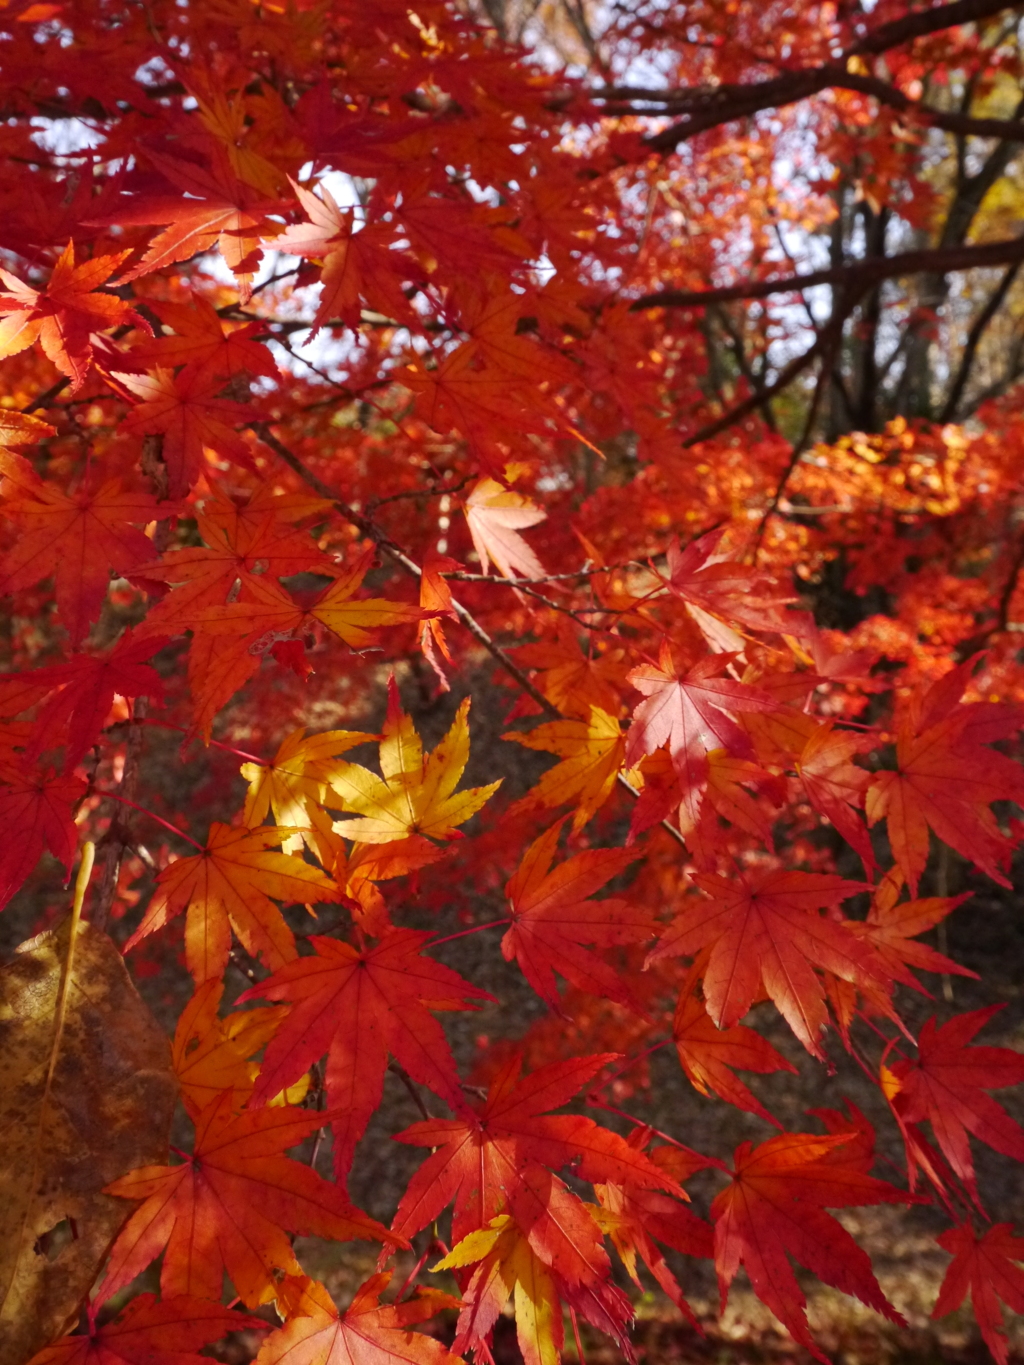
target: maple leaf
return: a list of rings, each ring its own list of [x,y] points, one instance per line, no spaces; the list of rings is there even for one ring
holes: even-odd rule
[[[483,478],[474,485],[464,502],[464,509],[473,544],[480,559],[482,573],[488,573],[491,561],[503,577],[513,579],[518,575],[528,578],[544,578],[544,569],[533,551],[518,533],[519,529],[534,525],[546,519],[547,514],[527,497],[503,486],[491,478]]]
[[[378,1301],[391,1280],[391,1271],[372,1275],[356,1291],[347,1309],[340,1315],[324,1285],[314,1281],[303,1281],[301,1290],[288,1305],[288,1322],[265,1339],[257,1359],[258,1365],[322,1365],[341,1360],[361,1361],[368,1365],[459,1365],[459,1357],[452,1355],[442,1343],[429,1335],[408,1331],[410,1325],[433,1318],[442,1309],[458,1307],[458,1300],[440,1291],[418,1287],[415,1296],[400,1303],[382,1304]]]
[[[248,444],[230,423],[248,423],[252,417],[252,409],[241,403],[217,396],[222,384],[218,378],[187,368],[176,374],[167,368],[157,367],[152,374],[140,375],[118,372],[112,375],[123,388],[140,400],[122,423],[122,429],[140,434],[160,435],[163,439],[161,454],[168,471],[170,496],[176,498],[185,493],[203,472],[207,450],[232,460],[246,468],[252,468],[252,455]]]
[[[420,624],[418,638],[421,651],[435,673],[441,691],[450,691],[450,685],[437,653],[450,664],[452,659],[445,636],[440,616],[445,615],[457,620],[450,587],[443,575],[461,568],[458,562],[431,549],[424,559],[420,581],[420,606],[431,615]]]
[[[709,1259],[714,1254],[711,1228],[682,1205],[661,1194],[643,1190],[629,1195],[619,1187],[611,1184],[594,1186],[601,1205],[587,1207],[598,1226],[610,1237],[630,1277],[640,1290],[644,1288],[636,1269],[637,1256],[642,1259],[663,1291],[699,1331],[699,1324],[677,1280],[656,1244],[655,1237],[679,1251]]]
[[[678,1183],[618,1135],[581,1116],[552,1116],[544,1111],[564,1105],[619,1054],[598,1054],[546,1065],[521,1078],[521,1057],[514,1056],[497,1072],[479,1111],[465,1106],[458,1118],[425,1120],[396,1135],[399,1142],[436,1148],[414,1175],[400,1203],[393,1226],[402,1236],[411,1235],[435,1219],[454,1198],[453,1236],[456,1241],[489,1223],[501,1210],[520,1175],[524,1161],[538,1161],[557,1168],[572,1162],[579,1176],[590,1181],[608,1181],[683,1194]]]
[[[663,644],[658,667],[643,664],[629,672],[628,681],[648,698],[636,707],[626,739],[626,764],[631,767],[663,745],[667,745],[681,783],[683,799],[695,820],[701,793],[707,782],[707,752],[721,747],[740,758],[751,753],[750,742],[731,714],[736,711],[771,712],[778,703],[765,691],[719,675],[724,662],[728,662],[728,656],[710,656],[697,662],[681,677],[676,673],[669,645]]]
[[[813,626],[809,615],[788,609],[796,597],[781,594],[775,579],[756,568],[745,565],[726,554],[716,553],[728,528],[720,527],[692,541],[682,550],[676,537],[667,550],[668,588],[683,601],[713,650],[731,652],[743,649],[743,638],[728,623],[737,622],[758,631],[774,631],[798,636],[812,634]]]
[[[656,930],[650,913],[617,896],[594,902],[589,896],[640,856],[635,851],[619,849],[586,850],[550,870],[564,821],[554,824],[529,847],[507,888],[511,925],[500,943],[506,961],[516,960],[533,989],[555,1012],[561,1012],[561,1000],[553,973],[557,972],[578,988],[643,1012],[618,972],[584,945],[608,947],[649,939]]]
[[[853,934],[870,943],[887,969],[889,981],[873,983],[866,980],[859,983],[859,988],[879,1013],[892,1015],[889,999],[892,983],[899,982],[922,994],[929,995],[910,968],[939,973],[977,977],[974,973],[926,945],[912,941],[942,921],[951,911],[970,897],[970,892],[954,897],[937,897],[899,902],[902,874],[895,868],[883,878],[875,892],[866,921],[843,920],[843,926]],[[852,1018],[852,1008],[844,1022],[848,1028]]]
[[[812,806],[829,820],[840,834],[860,856],[869,875],[875,866],[869,832],[854,812],[854,808],[863,808],[865,793],[871,781],[870,774],[849,762],[853,755],[864,750],[865,740],[851,733],[833,730],[829,723],[813,731],[795,764]]]
[[[715,1225],[715,1260],[724,1311],[729,1286],[742,1264],[755,1292],[803,1347],[826,1365],[829,1360],[812,1339],[805,1314],[806,1300],[793,1271],[789,1255],[827,1284],[853,1295],[893,1322],[905,1326],[903,1317],[888,1303],[876,1280],[868,1257],[841,1224],[823,1210],[870,1204],[911,1202],[909,1195],[867,1174],[862,1151],[849,1132],[822,1136],[786,1132],[755,1147],[747,1141],[736,1150],[732,1183],[715,1197],[710,1211]]]
[[[35,1354],[28,1365],[146,1365],[198,1365],[205,1358],[195,1354],[196,1348],[210,1345],[229,1333],[246,1330],[264,1332],[268,1326],[263,1320],[197,1297],[178,1295],[158,1301],[154,1294],[144,1293],[132,1299],[116,1318],[99,1326],[90,1316],[86,1333],[63,1337]]]
[[[1024,1272],[1017,1263],[1024,1262],[1024,1238],[1014,1236],[1011,1223],[1000,1223],[990,1226],[979,1238],[971,1226],[965,1224],[947,1230],[937,1238],[938,1244],[955,1258],[948,1266],[931,1317],[939,1318],[958,1308],[969,1291],[976,1320],[986,1344],[999,1365],[1008,1365],[1009,1352],[1000,1300],[1017,1313],[1024,1313]]]
[[[153,544],[139,527],[174,512],[172,504],[158,504],[150,495],[124,490],[119,479],[106,480],[91,492],[87,487],[72,495],[39,480],[27,465],[17,469],[5,461],[4,512],[20,533],[0,564],[0,594],[31,587],[52,573],[59,614],[75,646],[81,641],[99,615],[112,573],[128,574],[153,556]]]
[[[536,807],[551,808],[578,801],[572,824],[574,832],[582,828],[606,802],[612,791],[624,762],[625,740],[618,719],[593,704],[587,721],[565,719],[542,724],[525,733],[511,731],[501,737],[533,750],[558,754],[563,760],[549,769],[527,795],[514,805],[511,811],[528,810]]]
[[[16,760],[0,764],[0,819],[6,835],[0,850],[0,909],[7,903],[32,871],[46,847],[60,861],[69,875],[78,843],[78,834],[72,810],[87,792],[86,784],[75,777],[57,775],[46,769],[31,768]]]
[[[338,764],[329,781],[344,810],[357,817],[334,822],[334,832],[362,842],[385,843],[419,833],[435,839],[447,839],[478,810],[500,786],[501,779],[486,786],[455,791],[469,757],[468,698],[461,703],[449,732],[433,752],[425,756],[411,717],[402,711],[394,678],[389,679],[389,701],[380,750],[381,778],[355,763]]]
[[[1014,845],[1002,835],[988,806],[996,800],[1012,800],[1024,805],[1024,778],[1019,764],[986,746],[992,741],[1016,732],[1020,720],[1013,709],[985,704],[963,705],[959,700],[970,679],[975,660],[969,660],[939,680],[909,709],[896,738],[896,770],[876,773],[865,798],[868,821],[873,825],[885,817],[893,854],[914,896],[928,857],[928,829],[1003,886],[1010,885],[1002,869]]]
[[[146,662],[168,642],[163,638],[135,640],[129,630],[105,656],[74,655],[65,662],[32,671],[28,678],[46,689],[50,695],[38,714],[31,739],[25,750],[26,761],[35,762],[43,750],[57,747],[66,728],[64,771],[71,772],[97,740],[108,717],[115,695],[127,698],[146,697],[162,699],[163,687],[159,674]],[[0,683],[24,676],[17,674],[0,674]]]
[[[185,1294],[218,1301],[226,1271],[245,1305],[252,1308],[276,1296],[277,1272],[301,1273],[285,1230],[341,1240],[376,1240],[392,1246],[403,1241],[348,1203],[342,1192],[304,1164],[282,1155],[324,1125],[325,1113],[284,1106],[233,1113],[231,1092],[226,1092],[204,1109],[197,1119],[193,1154],[178,1165],[143,1167],[107,1186],[107,1193],[142,1203],[128,1220],[114,1244],[97,1297],[109,1298],[125,1287],[162,1252],[161,1292],[164,1297]]]
[[[317,833],[321,840],[331,834],[331,820],[323,808],[328,782],[338,756],[354,746],[374,740],[376,736],[362,732],[337,730],[308,735],[303,727],[292,732],[280,745],[273,759],[268,763],[246,762],[239,771],[249,784],[242,815],[243,823],[250,828],[260,826],[272,810],[276,824],[299,831],[282,842],[284,852],[295,853],[305,838],[311,838],[318,849]]]
[[[311,221],[289,227],[274,239],[274,248],[301,257],[323,259],[321,300],[311,326],[310,341],[330,318],[339,318],[353,328],[359,326],[363,302],[398,321],[413,322],[416,316],[402,289],[403,280],[423,279],[422,271],[407,253],[394,248],[394,228],[381,223],[356,226],[353,209],[341,209],[325,185],[319,185],[319,196],[293,181],[295,195]]]
[[[258,506],[242,516],[234,505],[220,499],[207,499],[195,519],[204,544],[168,552],[159,561],[142,565],[136,577],[151,592],[150,583],[161,582],[173,584],[171,592],[150,606],[143,626],[147,632],[195,627],[198,613],[209,606],[223,605],[233,598],[248,602],[255,579],[279,578],[335,566],[324,557],[308,534],[294,529],[276,513],[272,503],[262,512]]]
[[[621,709],[620,689],[626,675],[623,650],[616,650],[590,657],[584,654],[575,633],[559,621],[558,638],[553,641],[516,647],[515,657],[528,668],[540,670],[539,688],[558,710],[568,715],[589,718],[591,706],[595,706],[616,717]]]
[[[240,301],[249,301],[254,273],[261,257],[260,236],[266,230],[267,214],[280,208],[278,201],[265,199],[233,174],[227,159],[216,147],[207,166],[147,149],[146,156],[180,193],[167,196],[122,195],[115,199],[112,213],[91,220],[101,226],[167,225],[150,242],[138,263],[122,276],[127,282],[161,270],[216,246],[238,283]]]
[[[165,325],[174,329],[174,335],[167,334],[133,345],[129,358],[145,367],[175,368],[184,364],[198,377],[223,381],[239,374],[259,375],[277,381],[280,373],[268,348],[254,338],[267,332],[261,321],[250,322],[225,332],[223,320],[206,297],[194,290],[187,304],[147,299],[147,305]]]
[[[883,1089],[905,1125],[928,1119],[944,1156],[976,1200],[977,1196],[968,1132],[1013,1159],[1024,1162],[1024,1131],[986,1091],[1024,1082],[1024,1055],[1009,1048],[984,1046],[968,1047],[971,1039],[1003,1006],[994,1006],[956,1016],[939,1027],[933,1017],[925,1023],[918,1037],[917,1061],[898,1060],[883,1071]],[[914,1165],[909,1163],[912,1189]]]
[[[228,1091],[232,1094],[232,1109],[241,1110],[250,1098],[259,1070],[259,1064],[249,1059],[269,1041],[287,1013],[284,1006],[269,1006],[247,1011],[237,1011],[223,1018],[218,1017],[218,1009],[225,985],[219,978],[210,978],[200,985],[179,1016],[172,1045],[172,1064],[184,1106],[193,1120],[212,1102]],[[286,1095],[288,1103],[298,1103],[303,1096],[290,1090]]]
[[[10,292],[0,294],[0,356],[16,355],[38,341],[46,355],[71,382],[71,393],[79,391],[92,363],[91,335],[130,321],[146,329],[146,324],[127,303],[112,293],[95,292],[118,268],[131,252],[99,257],[76,264],[74,242],[69,242],[54,266],[48,285],[38,292],[1,268],[0,276]]]
[[[778,1127],[782,1126],[735,1075],[732,1068],[764,1074],[782,1071],[797,1074],[797,1069],[777,1052],[767,1040],[750,1028],[737,1024],[725,1029],[717,1028],[701,1001],[690,993],[680,997],[673,1024],[673,1037],[684,1072],[699,1093],[708,1096],[713,1092],[738,1108],[755,1114]]]
[[[809,1053],[822,1058],[819,1036],[828,1021],[823,984],[813,971],[814,965],[846,980],[885,980],[885,970],[870,946],[834,921],[817,913],[821,907],[835,908],[844,899],[865,889],[862,884],[831,875],[765,869],[734,873],[730,878],[708,873],[696,874],[692,880],[710,897],[710,901],[696,901],[682,911],[648,958],[649,964],[667,955],[693,954],[710,947],[703,983],[708,1014],[719,1028],[733,1028],[750,1007],[762,985]]]
[[[294,936],[270,896],[286,902],[337,901],[339,893],[335,882],[321,870],[285,853],[271,851],[292,832],[281,828],[246,829],[215,822],[211,825],[207,845],[196,855],[177,859],[161,872],[154,895],[138,928],[125,944],[125,952],[187,909],[185,944],[186,963],[197,984],[209,978],[222,975],[228,961],[232,929],[252,957],[260,956],[269,967],[279,967],[296,956]]]
[[[609,1283],[610,1263],[602,1243],[602,1232],[584,1204],[558,1178],[540,1166],[528,1164],[509,1193],[513,1213],[466,1237],[434,1269],[451,1268],[483,1261],[465,1289],[454,1345],[457,1350],[479,1349],[510,1294],[514,1295],[517,1329],[527,1359],[548,1361],[560,1342],[556,1324],[560,1298],[614,1338],[628,1360],[636,1361],[626,1330],[632,1318],[632,1307],[623,1292]]]
[[[484,1351],[487,1337],[511,1295],[513,1299],[518,1342],[526,1365],[559,1365],[564,1337],[561,1307],[554,1277],[509,1214],[503,1214],[490,1221],[487,1227],[472,1232],[455,1245],[445,1258],[431,1268],[435,1271],[476,1266],[463,1292],[463,1305],[456,1327],[455,1346],[460,1350]]]
[[[381,1099],[389,1052],[407,1072],[457,1110],[464,1107],[457,1069],[443,1031],[430,1009],[461,1010],[472,1008],[471,1002],[493,998],[421,952],[430,934],[410,929],[390,931],[378,945],[361,951],[346,943],[316,935],[310,940],[316,954],[287,963],[268,979],[249,989],[240,1000],[265,999],[290,1003],[291,1011],[267,1047],[252,1102],[261,1105],[292,1083],[322,1055],[327,1052],[326,1086],[333,1119],[335,1168],[339,1179],[349,1170],[356,1145]]]

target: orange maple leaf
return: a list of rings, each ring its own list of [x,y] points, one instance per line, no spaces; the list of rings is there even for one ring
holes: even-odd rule
[[[157,367],[152,374],[138,375],[120,372],[111,375],[123,388],[140,400],[122,422],[122,429],[139,434],[161,435],[163,439],[161,455],[168,471],[170,497],[179,497],[187,491],[204,470],[206,450],[231,459],[245,468],[253,468],[252,454],[246,441],[229,423],[248,423],[252,418],[252,408],[217,395],[222,385],[218,378],[187,368],[176,374],[170,369]]]
[[[391,1271],[373,1275],[358,1288],[345,1312],[340,1314],[325,1287],[316,1281],[286,1282],[288,1321],[264,1340],[256,1365],[323,1365],[329,1361],[358,1361],[370,1365],[462,1365],[460,1358],[451,1354],[441,1342],[425,1334],[408,1331],[410,1325],[430,1319],[443,1309],[458,1308],[458,1300],[438,1290],[418,1287],[414,1296],[399,1303],[381,1304],[379,1299],[391,1280]],[[302,1284],[297,1295],[292,1289]]]
[[[333,1118],[335,1168],[340,1180],[348,1172],[357,1142],[381,1099],[389,1052],[414,1080],[428,1087],[457,1111],[463,1104],[457,1069],[443,1031],[430,1009],[459,1010],[474,1008],[470,1002],[493,998],[471,985],[453,971],[421,953],[430,935],[413,929],[390,930],[378,945],[360,950],[337,940],[316,936],[310,940],[315,953],[284,965],[271,977],[248,990],[239,1000],[268,999],[291,1004],[289,1015],[267,1047],[252,1103],[265,1103],[301,1076],[322,1055],[327,1052],[326,1085]]]
[[[38,342],[49,359],[71,380],[71,393],[77,392],[84,382],[92,362],[91,336],[131,320],[148,330],[146,323],[134,313],[130,305],[112,293],[95,292],[131,253],[127,251],[75,263],[74,243],[69,242],[54,267],[47,287],[37,291],[0,267],[0,277],[10,290],[0,295],[0,356],[15,355]]]
[[[684,1072],[699,1093],[708,1096],[713,1092],[734,1106],[763,1118],[778,1128],[782,1127],[734,1073],[732,1068],[764,1074],[782,1071],[797,1074],[797,1069],[776,1051],[768,1041],[755,1031],[740,1024],[724,1029],[717,1027],[702,1002],[691,993],[680,997],[673,1024],[673,1037]]]
[[[319,196],[293,181],[295,195],[311,221],[289,227],[274,239],[274,248],[294,255],[323,260],[321,299],[311,327],[310,340],[330,318],[339,318],[353,328],[359,325],[363,302],[396,321],[411,322],[417,317],[402,289],[403,281],[424,278],[422,270],[406,252],[394,248],[394,228],[382,222],[357,226],[353,209],[341,209],[325,185],[319,185]]]
[[[592,704],[588,720],[565,719],[542,724],[525,733],[511,731],[501,737],[533,750],[558,754],[563,760],[547,770],[531,791],[511,808],[513,812],[538,807],[551,808],[571,802],[578,802],[572,825],[574,831],[581,829],[606,802],[612,791],[624,762],[625,738],[617,719],[599,707]]]
[[[571,1164],[582,1179],[664,1190],[685,1198],[678,1182],[618,1135],[579,1115],[550,1115],[545,1111],[565,1105],[619,1053],[578,1057],[544,1066],[521,1077],[521,1057],[514,1056],[494,1075],[486,1100],[477,1111],[464,1106],[459,1118],[423,1120],[395,1136],[397,1141],[436,1148],[414,1175],[399,1206],[392,1226],[403,1235],[411,1235],[432,1221],[454,1199],[453,1236],[457,1241],[485,1225],[503,1209],[527,1161],[542,1161],[553,1168]]]
[[[229,957],[232,929],[252,956],[262,958],[270,968],[279,967],[296,956],[294,936],[270,896],[286,902],[337,901],[340,893],[332,877],[296,857],[271,850],[293,832],[282,828],[245,829],[216,822],[211,825],[207,846],[196,855],[179,858],[160,873],[155,893],[141,923],[125,945],[125,952],[187,909],[185,936],[186,963],[197,984],[211,977],[222,976]]]
[[[226,1271],[243,1303],[252,1308],[275,1297],[279,1272],[302,1273],[285,1230],[340,1240],[376,1240],[395,1247],[404,1241],[351,1205],[340,1190],[304,1164],[282,1155],[324,1125],[325,1113],[284,1106],[233,1113],[231,1092],[225,1092],[202,1111],[197,1120],[193,1153],[178,1165],[143,1167],[112,1183],[105,1192],[141,1202],[116,1239],[97,1297],[106,1298],[118,1293],[163,1252],[160,1282],[163,1297],[184,1294],[218,1301]]]
[[[250,322],[226,331],[224,322],[207,298],[194,290],[187,304],[149,299],[147,305],[174,334],[167,334],[133,345],[129,358],[146,368],[155,367],[176,368],[184,364],[199,377],[223,381],[241,373],[260,375],[273,380],[279,379],[280,373],[268,348],[253,337],[267,332],[262,321]]]

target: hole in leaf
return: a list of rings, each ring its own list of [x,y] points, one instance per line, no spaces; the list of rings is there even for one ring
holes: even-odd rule
[[[55,1261],[66,1246],[77,1239],[78,1235],[74,1219],[66,1217],[42,1234],[35,1242],[34,1249],[37,1254],[46,1256],[49,1261]]]

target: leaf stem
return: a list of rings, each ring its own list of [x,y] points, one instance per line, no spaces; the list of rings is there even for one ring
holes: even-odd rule
[[[128,806],[152,819],[172,833],[183,839],[200,851],[204,851],[204,846],[180,829],[151,810],[117,793],[97,788],[96,795],[113,800]]]
[[[463,931],[430,941],[425,946],[430,948],[462,938],[499,925],[508,925],[511,920],[507,917],[477,925]]]

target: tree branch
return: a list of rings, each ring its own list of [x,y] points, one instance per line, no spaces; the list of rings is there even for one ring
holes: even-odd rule
[[[659,307],[703,307],[713,303],[759,299],[821,285],[838,285],[862,293],[886,279],[921,273],[945,274],[954,271],[1005,265],[1024,260],[1024,235],[1016,238],[944,248],[927,248],[899,253],[885,257],[868,257],[845,266],[833,267],[766,280],[748,280],[732,285],[702,290],[664,290],[642,296],[631,304],[633,312]]]

